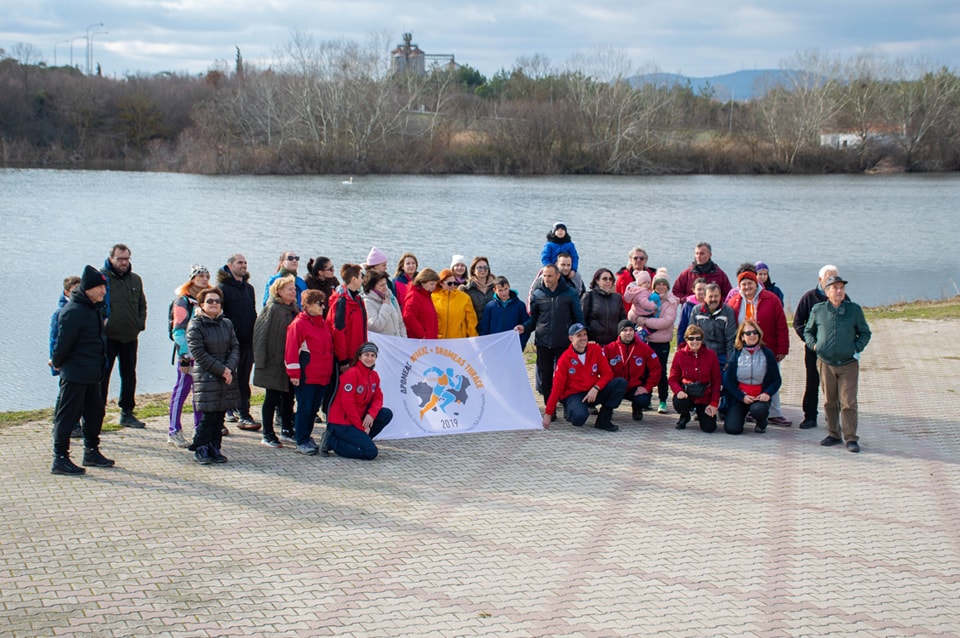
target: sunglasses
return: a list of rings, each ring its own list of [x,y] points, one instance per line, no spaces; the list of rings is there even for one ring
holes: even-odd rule
[[[603,276],[599,278],[599,281],[613,281],[613,278],[608,276]]]
[[[489,271],[489,267],[481,265],[479,265],[475,267],[475,270],[480,271]]]
[[[692,337],[687,337],[686,336],[685,341],[692,342],[699,342],[703,341],[703,337],[701,336],[690,336]]]
[[[452,286],[456,285],[456,282],[454,281],[445,281],[443,282],[442,282],[444,286]]]
[[[221,305],[221,299],[209,298],[204,300],[205,305],[206,304]]]
[[[287,262],[288,261],[298,261],[300,260],[300,256],[292,255],[286,257]]]
[[[745,336],[755,336],[759,335],[759,332],[754,330],[746,330],[741,333]]]

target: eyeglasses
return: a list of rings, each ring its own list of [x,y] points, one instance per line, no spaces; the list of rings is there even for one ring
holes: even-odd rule
[[[288,255],[285,259],[288,261],[298,261],[300,260],[300,256],[292,255]]]
[[[208,304],[221,305],[221,301],[220,299],[212,298],[208,298],[204,300],[204,304]]]
[[[703,341],[703,337],[701,336],[692,336],[688,337],[685,337],[685,341],[692,342],[699,342]]]
[[[478,265],[475,268],[475,270],[480,271],[489,271],[489,267],[488,266]]]
[[[755,336],[759,335],[759,332],[755,330],[746,330],[742,332],[743,336]]]
[[[322,272],[334,272],[335,269],[332,266],[327,268],[322,269]]]
[[[637,255],[639,256],[633,256],[631,259],[634,261],[646,261],[648,257]]]
[[[454,281],[445,281],[443,282],[442,282],[444,286],[452,286],[456,285],[456,282]]]
[[[597,280],[602,281],[611,281],[615,280],[611,277],[607,276],[602,276]]]

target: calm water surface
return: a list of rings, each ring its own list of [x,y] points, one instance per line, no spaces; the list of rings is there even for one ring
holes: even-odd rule
[[[148,326],[140,341],[139,392],[169,392],[174,376],[165,321],[173,290],[186,280],[192,262],[218,269],[232,252],[243,251],[249,259],[253,283],[259,294],[281,251],[291,247],[305,258],[326,254],[338,265],[350,260],[361,264],[372,244],[385,250],[393,266],[403,251],[414,251],[423,266],[446,268],[453,253],[488,256],[495,274],[504,274],[524,295],[539,266],[539,254],[547,231],[554,221],[565,221],[581,255],[581,271],[588,280],[597,267],[619,268],[633,244],[644,245],[654,266],[666,266],[672,279],[689,264],[697,240],[711,241],[715,259],[731,276],[741,261],[766,260],[791,309],[804,291],[815,285],[817,269],[825,263],[836,263],[850,283],[850,295],[866,305],[957,295],[960,268],[952,246],[960,232],[960,219],[953,210],[960,199],[960,175],[843,176],[744,176],[495,178],[491,177],[360,177],[350,186],[340,184],[343,177],[216,177],[170,174],[73,171],[0,170],[0,228],[4,249],[0,259],[7,302],[0,310],[0,332],[4,355],[0,361],[0,411],[53,405],[58,386],[46,367],[49,319],[65,275],[79,274],[86,263],[101,266],[112,244],[122,242],[132,247],[133,269],[143,277],[150,308]],[[116,372],[110,391],[117,396]]]

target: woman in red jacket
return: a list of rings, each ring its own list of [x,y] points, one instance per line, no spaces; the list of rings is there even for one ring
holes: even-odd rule
[[[684,334],[684,345],[680,346],[674,355],[669,376],[669,385],[673,393],[673,407],[681,415],[675,427],[684,430],[691,419],[690,410],[696,409],[701,430],[705,432],[714,432],[717,427],[717,416],[720,398],[722,378],[718,357],[713,351],[703,345],[704,332],[698,325],[689,325]]]
[[[340,376],[339,388],[330,407],[328,423],[319,451],[324,455],[333,450],[338,456],[372,461],[379,453],[373,440],[391,420],[393,415],[391,409],[383,407],[383,398],[379,376],[374,370],[378,354],[378,347],[371,342],[365,342],[357,351],[353,366]]]
[[[295,425],[296,451],[308,455],[316,455],[319,449],[311,436],[322,399],[332,378],[334,362],[332,331],[323,316],[325,294],[319,290],[310,289],[301,294],[302,311],[287,328],[285,347],[285,367],[295,392],[297,407]]]
[[[402,306],[402,314],[408,338],[415,339],[437,339],[439,323],[437,313],[431,296],[440,278],[436,272],[428,267],[418,273],[413,282],[408,288]]]

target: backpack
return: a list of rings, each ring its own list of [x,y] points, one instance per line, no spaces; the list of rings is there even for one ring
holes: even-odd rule
[[[182,299],[188,299],[188,320],[191,318],[194,310],[194,304],[189,303],[189,297],[185,295],[173,299],[170,304],[168,310],[168,337],[171,341],[175,341],[173,334],[174,330],[174,309],[176,302]]]

